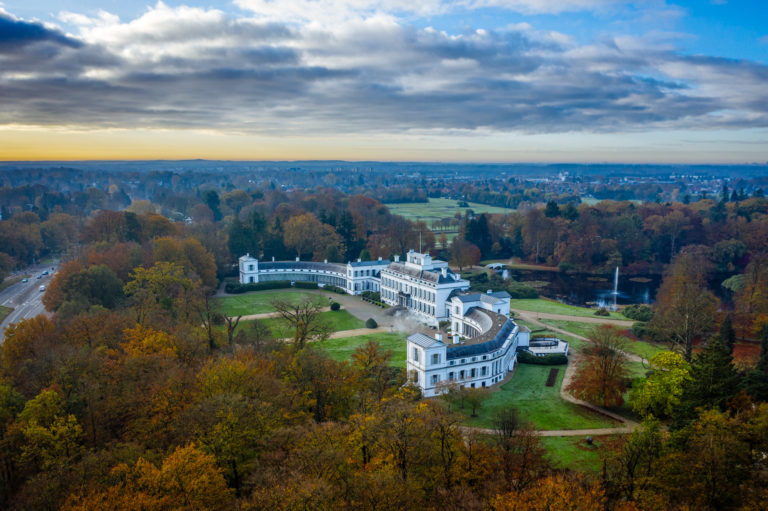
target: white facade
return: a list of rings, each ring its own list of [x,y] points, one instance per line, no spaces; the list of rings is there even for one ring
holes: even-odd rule
[[[333,285],[344,289],[350,294],[356,295],[366,291],[378,292],[380,288],[380,273],[390,262],[385,260],[369,261],[359,261],[346,263],[337,263],[301,261],[298,258],[294,261],[274,261],[268,262],[260,261],[247,254],[239,258],[239,281],[243,284],[273,281],[286,281],[315,282],[321,285]]]
[[[398,258],[381,271],[381,300],[388,305],[405,307],[427,324],[435,327],[442,321],[448,320],[449,314],[447,303],[450,296],[454,292],[469,289],[470,283],[462,279],[450,270],[447,263],[443,261],[433,261],[430,255],[415,252],[411,250],[407,255],[406,262],[401,263]]]
[[[508,372],[515,367],[517,359],[516,354],[518,346],[528,342],[529,331],[516,325],[511,319],[507,318],[503,326],[485,342],[473,344],[445,344],[439,334],[434,338],[419,333],[409,336],[407,340],[407,367],[409,379],[419,387],[425,397],[432,397],[439,394],[441,390],[440,385],[449,382],[468,387],[475,388],[489,387],[503,380]]]

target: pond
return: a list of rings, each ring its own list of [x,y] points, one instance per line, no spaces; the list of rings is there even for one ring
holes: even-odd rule
[[[560,300],[573,305],[592,305],[599,304],[612,305],[614,300],[614,274],[574,273],[514,269],[509,271],[509,275],[512,279],[526,283],[538,289],[539,293],[543,296]],[[616,297],[616,304],[652,303],[661,282],[661,276],[652,274],[642,276],[632,275],[624,276],[619,273]]]

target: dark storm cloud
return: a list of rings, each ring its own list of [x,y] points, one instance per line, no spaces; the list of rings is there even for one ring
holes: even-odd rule
[[[82,44],[78,41],[70,38],[58,31],[48,29],[40,23],[23,21],[15,19],[0,12],[0,53],[13,51],[21,47],[40,42],[50,42],[72,47],[77,47]]]
[[[606,39],[591,46],[574,46],[527,30],[480,31],[457,35],[405,26],[390,21],[353,23],[334,28],[308,28],[227,18],[222,13],[174,11],[167,10],[148,18],[83,33],[79,40],[36,24],[0,18],[15,28],[0,37],[0,89],[0,123],[130,128],[135,127],[190,128],[286,134],[380,132],[394,133],[409,130],[485,129],[499,131],[544,132],[642,130],[654,126],[705,128],[723,126],[768,126],[766,111],[768,67],[752,62],[679,55],[672,51]]]

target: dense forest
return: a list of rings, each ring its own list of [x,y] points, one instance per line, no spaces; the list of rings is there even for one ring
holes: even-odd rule
[[[0,507],[10,509],[611,509],[763,509],[768,498],[768,205],[760,190],[723,189],[717,197],[676,202],[603,201],[591,206],[534,191],[527,194],[529,206],[502,216],[464,212],[455,218],[458,234],[450,244],[438,227],[392,215],[385,204],[370,195],[344,192],[330,183],[310,188],[216,186],[172,173],[140,177],[142,192],[110,182],[58,185],[55,179],[35,185],[13,183],[0,190],[0,266],[5,274],[46,257],[61,258],[61,266],[43,298],[51,317],[40,316],[10,325],[0,348]],[[656,302],[637,333],[677,347],[676,357],[653,359],[648,375],[633,390],[631,405],[643,420],[641,428],[619,440],[598,476],[553,468],[538,437],[512,410],[497,416],[493,433],[466,429],[443,400],[424,400],[389,363],[391,355],[374,343],[360,346],[349,363],[335,361],[309,344],[279,342],[257,327],[228,329],[211,303],[211,294],[233,271],[238,255],[340,261],[401,255],[419,244],[458,267],[476,264],[482,259],[515,257],[567,271],[604,272],[619,266],[626,274],[663,274]],[[733,363],[733,344],[737,337],[761,344],[760,356],[747,364]],[[609,330],[596,346],[609,346],[613,341]],[[603,391],[600,403],[611,407],[612,394]],[[590,380],[573,389],[588,394]],[[608,360],[600,350],[589,360]]]

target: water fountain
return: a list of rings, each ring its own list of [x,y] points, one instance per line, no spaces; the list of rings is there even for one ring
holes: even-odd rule
[[[613,302],[613,311],[617,311],[617,305],[618,287],[619,271],[619,267],[617,266],[615,270],[614,282],[614,286],[612,294],[614,299]]]

